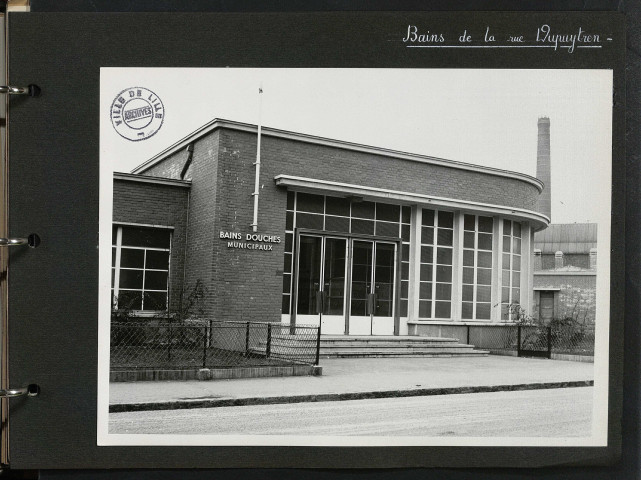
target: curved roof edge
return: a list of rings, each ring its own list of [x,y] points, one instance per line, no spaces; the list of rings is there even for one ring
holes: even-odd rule
[[[458,161],[399,151],[338,140],[261,126],[261,135],[328,146],[377,155],[382,155],[412,161],[471,171],[524,181],[536,187],[540,193],[543,188],[543,182],[536,178],[526,174],[492,167],[476,165]],[[184,148],[190,143],[218,128],[226,128],[240,131],[256,133],[258,128],[256,125],[216,118],[188,135],[135,168],[130,172],[134,174],[142,173],[161,161],[168,156]]]

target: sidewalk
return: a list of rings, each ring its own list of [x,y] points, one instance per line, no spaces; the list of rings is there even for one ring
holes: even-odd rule
[[[322,359],[323,376],[295,377],[280,377],[201,381],[129,382],[110,383],[110,411],[115,412],[279,403],[322,401],[426,395],[568,387],[590,385],[593,379],[593,364],[576,362],[496,356],[484,357]]]

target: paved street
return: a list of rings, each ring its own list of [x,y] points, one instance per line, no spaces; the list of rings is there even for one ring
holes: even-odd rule
[[[489,437],[504,436],[520,437],[525,436],[558,437],[590,436],[593,387],[449,395],[421,397],[247,406],[117,413],[110,414],[109,433],[229,434],[316,435],[485,436]]]

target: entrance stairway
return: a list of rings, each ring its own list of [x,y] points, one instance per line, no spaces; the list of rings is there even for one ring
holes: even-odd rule
[[[465,356],[486,356],[490,352],[483,350],[475,350],[473,345],[460,343],[458,339],[452,338],[413,336],[358,336],[336,335],[321,335],[320,350],[320,358],[327,358],[408,357],[442,357]]]

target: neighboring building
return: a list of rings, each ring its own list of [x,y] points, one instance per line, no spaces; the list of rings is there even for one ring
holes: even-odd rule
[[[550,224],[547,229],[536,233],[534,239],[534,301],[533,316],[547,324],[554,319],[572,319],[583,324],[594,324],[595,317],[597,243],[597,225],[589,223],[581,224]]]
[[[257,138],[257,126],[216,119],[128,173],[114,175],[113,291],[118,307],[151,313],[183,309],[181,292],[189,293],[199,281],[204,287],[203,312],[210,320],[279,321],[289,324],[317,324],[322,317],[322,332],[338,334],[401,334],[440,335],[442,326],[511,321],[508,304],[519,303],[527,311],[532,312],[534,284],[533,234],[549,224],[549,191],[540,180],[524,174],[262,127],[257,225],[253,232]],[[539,164],[547,150],[547,168],[549,172],[549,119],[539,119]]]

